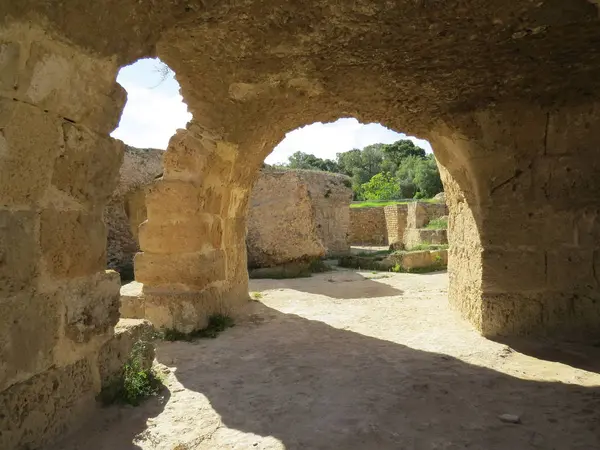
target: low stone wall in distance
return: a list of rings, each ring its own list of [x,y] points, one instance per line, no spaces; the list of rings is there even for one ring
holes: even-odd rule
[[[368,207],[364,208],[349,208],[350,220],[349,239],[350,245],[364,245],[383,246],[388,244],[388,235],[386,223],[386,219],[383,207]]]

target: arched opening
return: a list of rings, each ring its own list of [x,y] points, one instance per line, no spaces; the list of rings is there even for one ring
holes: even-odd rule
[[[123,159],[116,188],[105,210],[105,220],[108,229],[107,244],[107,266],[120,274],[122,282],[129,282],[134,279],[133,260],[139,249],[138,227],[146,220],[145,191],[154,180],[162,176],[163,157],[169,141],[178,129],[184,128],[192,118],[180,93],[180,87],[172,70],[158,58],[140,59],[132,64],[121,68],[116,80],[127,93],[127,100],[118,126],[110,135],[120,140],[125,144]]]
[[[349,266],[387,270],[432,270],[445,267],[447,242],[445,226],[429,229],[428,224],[447,223],[447,212],[444,201],[431,203],[443,190],[437,166],[428,142],[393,131],[375,123],[362,124],[351,117],[328,123],[315,123],[289,132],[266,159],[251,195],[246,236],[250,277],[291,277],[308,275],[313,270],[324,270],[327,266],[319,260],[327,258],[330,264],[338,264],[334,259],[343,258],[339,263]],[[383,261],[351,258],[351,245],[354,253],[390,254]],[[402,251],[402,260],[393,261],[401,255],[390,255],[394,251]],[[421,254],[406,254],[405,250],[421,251]],[[426,253],[436,249],[444,255]],[[412,203],[421,198],[421,204]]]
[[[436,152],[451,212],[450,302],[483,336],[544,335],[589,341],[598,337],[600,318],[597,271],[598,261],[598,106],[600,71],[595,43],[600,38],[596,5],[586,0],[575,0],[560,8],[556,2],[462,2],[438,9],[425,2],[280,3],[158,2],[150,9],[145,2],[92,2],[83,9],[67,1],[55,3],[26,0],[0,5],[4,20],[0,29],[0,224],[0,406],[0,448],[39,448],[86,415],[109,372],[105,357],[121,352],[115,341],[120,282],[114,273],[105,271],[104,207],[114,190],[123,151],[121,142],[109,137],[121,114],[126,95],[114,80],[120,67],[145,56],[157,55],[176,71],[194,120],[170,139],[161,179],[154,182],[146,199],[148,220],[139,229],[141,251],[135,259],[135,277],[144,284],[144,316],[157,325],[188,331],[202,326],[213,311],[238,311],[249,300],[245,234],[249,194],[265,157],[288,131],[314,121],[328,122],[340,117],[355,117],[363,123],[377,122],[428,139]],[[363,442],[376,447],[383,440],[376,426],[386,426],[384,445],[394,448],[407,442],[431,446],[443,444],[484,448],[492,441],[503,448],[518,448],[548,436],[539,446],[598,448],[597,415],[589,414],[589,401],[597,391],[545,383],[535,384],[479,367],[476,357],[468,364],[400,346],[385,346],[385,332],[374,341],[339,332],[340,321],[324,328],[310,319],[296,335],[295,354],[279,349],[275,356],[288,361],[318,349],[319,361],[317,403],[307,402],[314,384],[293,384],[304,368],[279,366],[288,386],[301,386],[296,397],[279,396],[274,403],[237,402],[238,398],[221,396],[253,381],[277,389],[276,376],[255,358],[246,340],[223,367],[204,359],[212,379],[192,386],[207,391],[227,423],[247,431],[276,437],[286,445],[343,447]],[[541,433],[526,436],[493,426],[500,405],[516,409],[529,394],[560,418],[541,424],[547,410],[529,410]],[[397,397],[372,389],[373,383],[354,384],[355,354],[376,379],[409,388]],[[465,394],[432,419],[441,399],[447,398],[448,373]],[[419,383],[406,382],[405,366],[394,361],[422,359],[424,370],[417,372]],[[342,418],[320,435],[309,411],[314,404],[318,417]],[[422,394],[409,421],[406,413],[389,418],[416,391]],[[249,370],[245,380],[226,370],[228,385],[217,385],[221,368],[235,369],[240,360]],[[348,397],[359,386],[360,402],[346,404],[330,416],[328,406]],[[481,392],[489,394],[482,408],[462,401]],[[564,416],[573,395],[582,415]],[[470,419],[467,432],[456,423],[457,409]],[[342,379],[349,388],[336,396],[326,395]],[[331,368],[330,354],[342,354],[344,363]],[[283,415],[281,404],[292,404],[297,416]],[[283,316],[282,343],[292,342]],[[419,382],[444,364],[428,385]],[[460,427],[463,434],[450,441],[447,434]],[[374,417],[351,415],[361,411],[375,411]],[[268,350],[273,334],[259,340]],[[422,409],[422,398],[433,400],[430,408]],[[265,392],[240,390],[262,399]],[[563,398],[559,408],[547,402]],[[397,430],[410,430],[395,441]],[[332,339],[309,340],[316,334]]]

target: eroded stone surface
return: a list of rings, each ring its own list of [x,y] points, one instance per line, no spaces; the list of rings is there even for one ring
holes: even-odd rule
[[[347,177],[322,172],[304,171],[277,171],[265,168],[253,188],[248,217],[248,232],[246,240],[248,248],[248,264],[250,268],[271,267],[296,262],[306,262],[326,255],[333,256],[346,254],[349,250],[348,236],[349,222],[349,214],[348,207],[351,200],[351,191]]]
[[[33,253],[41,256],[28,270],[20,266],[10,281],[11,296],[73,288],[104,268],[106,232],[102,223],[105,193],[117,173],[118,155],[113,153],[100,162],[91,157],[98,149],[119,147],[106,136],[117,124],[125,97],[115,81],[118,68],[141,57],[158,55],[175,70],[187,103],[195,119],[166,152],[173,157],[147,208],[151,226],[207,213],[223,225],[207,232],[206,247],[196,253],[146,253],[137,272],[162,292],[155,303],[169,309],[170,299],[186,294],[188,300],[169,312],[166,322],[176,319],[192,327],[201,323],[204,317],[184,314],[186,307],[197,312],[205,291],[219,308],[233,308],[247,297],[244,227],[250,191],[264,158],[288,131],[308,123],[353,116],[364,122],[375,122],[431,140],[441,169],[450,212],[450,303],[485,335],[541,333],[592,336],[598,333],[598,183],[598,93],[600,89],[600,63],[595,43],[600,37],[597,6],[586,0],[565,3],[462,0],[440,7],[429,2],[255,2],[153,2],[91,2],[0,1],[0,208],[5,212],[30,212],[34,226],[23,217],[23,249],[4,239],[0,264],[25,264]],[[3,411],[18,412],[2,417],[2,448],[38,447],[84,410],[92,393],[85,365],[67,359],[49,371],[34,363],[14,376],[31,377],[2,391]],[[110,338],[111,326],[89,342],[61,341],[54,353],[78,355],[78,361],[92,361],[102,340]],[[515,278],[523,288],[515,289],[511,264],[532,272],[530,279]],[[71,147],[68,130],[73,125],[83,138],[81,149]],[[556,275],[568,262],[581,268],[574,277]],[[46,315],[40,329],[51,328],[54,313]],[[32,232],[41,244],[30,250]],[[14,223],[4,219],[3,228],[14,230]]]
[[[147,215],[146,210],[145,191],[147,186],[163,174],[162,158],[165,152],[157,149],[141,149],[125,146],[123,161],[120,171],[118,183],[105,210],[104,219],[108,229],[107,244],[107,253],[108,267],[119,272],[124,280],[133,278],[133,257],[139,249],[138,236],[138,228],[146,219]]]

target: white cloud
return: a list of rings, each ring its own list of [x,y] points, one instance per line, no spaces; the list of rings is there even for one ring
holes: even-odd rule
[[[122,140],[129,145],[142,148],[157,148],[166,149],[170,138],[178,128],[184,128],[186,124],[192,117],[179,92],[179,86],[175,79],[171,76],[161,81],[161,75],[157,70],[158,60],[142,60],[121,70],[117,79],[127,92],[127,101],[118,128],[110,135]]]
[[[409,139],[427,151],[431,153],[431,145],[426,141],[390,130],[377,123],[362,124],[353,118],[343,118],[331,123],[315,123],[289,132],[283,140],[275,148],[265,161],[270,164],[286,162],[289,156],[298,151],[311,154],[324,159],[335,159],[337,154],[356,148],[360,149],[368,145],[378,143],[392,143],[401,139]]]
[[[134,147],[166,149],[170,138],[178,128],[183,128],[192,117],[179,92],[179,85],[172,74],[164,78],[160,71],[160,59],[144,59],[122,69],[116,79],[125,89],[128,94],[127,102],[118,127],[111,135]],[[428,142],[393,131],[375,123],[362,124],[353,118],[343,118],[331,123],[316,123],[289,132],[286,136],[266,159],[269,164],[286,162],[289,156],[298,151],[313,154],[321,158],[336,159],[336,154],[376,143],[391,143],[401,139],[410,139],[430,153],[431,147]]]

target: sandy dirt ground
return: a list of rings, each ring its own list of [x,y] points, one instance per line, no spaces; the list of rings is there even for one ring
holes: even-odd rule
[[[62,450],[312,449],[469,449],[486,450],[557,449],[600,449],[600,348],[591,346],[513,341],[508,345],[483,339],[447,306],[447,274],[387,274],[341,270],[304,279],[286,280],[250,280],[254,298],[235,326],[215,339],[158,344],[157,359],[166,375],[167,390],[138,407],[105,407],[93,423],[58,447]],[[520,423],[505,423],[498,417],[504,414],[516,415]]]

